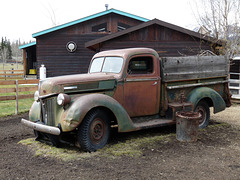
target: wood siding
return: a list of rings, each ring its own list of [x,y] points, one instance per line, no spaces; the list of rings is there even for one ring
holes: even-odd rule
[[[47,44],[45,41],[41,41],[37,42],[38,44],[37,52],[38,70],[42,63],[46,66],[47,70],[47,77],[51,77],[55,76],[73,74],[82,73],[86,73],[88,69],[88,66],[92,56],[94,55],[94,52],[85,48],[84,47],[85,42],[96,38],[100,36],[98,35],[71,35],[67,36],[67,35],[63,36],[60,34],[57,35],[55,32],[55,34],[48,37],[47,40]],[[74,41],[77,45],[77,49],[75,52],[71,53],[67,51],[66,46],[66,44],[70,41]]]
[[[166,57],[173,56],[173,57],[185,55],[194,55],[198,54],[202,50],[212,50],[210,44],[204,41],[183,33],[157,25],[153,25],[148,27],[147,27],[119,37],[102,43],[100,51],[104,50],[124,48],[139,47],[147,47],[155,49],[161,57]]]
[[[134,26],[143,22],[112,13],[107,15],[97,18],[75,25],[41,36],[37,37],[37,69],[39,69],[42,63],[46,66],[47,72],[47,77],[51,77],[55,76],[73,74],[82,73],[86,73],[88,69],[89,63],[91,59],[95,52],[85,48],[85,43],[92,40],[105,36],[118,31],[117,26],[118,22],[126,24],[130,26]],[[92,27],[100,24],[107,22],[107,32],[92,32]],[[66,44],[70,41],[74,41],[77,45],[77,50],[72,53],[68,52],[66,48]]]

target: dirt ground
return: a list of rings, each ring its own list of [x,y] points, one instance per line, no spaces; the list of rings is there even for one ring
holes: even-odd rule
[[[212,116],[211,124],[205,129],[199,132],[198,141],[193,143],[184,143],[177,141],[175,137],[171,135],[170,140],[146,145],[142,148],[143,154],[139,157],[120,156],[115,158],[111,158],[99,156],[90,156],[84,160],[64,161],[55,158],[51,158],[43,156],[34,156],[34,152],[26,146],[18,143],[20,141],[34,136],[31,130],[21,125],[19,120],[23,117],[27,118],[27,114],[9,117],[0,119],[0,179],[87,179],[174,179],[229,179],[236,180],[240,179],[240,105],[235,105],[223,112]],[[153,136],[157,133],[165,135],[171,133],[175,133],[175,126],[171,127],[164,127],[130,133],[120,134],[115,133],[114,141],[120,142],[124,143],[125,140],[137,135],[138,133],[143,134],[145,133]]]

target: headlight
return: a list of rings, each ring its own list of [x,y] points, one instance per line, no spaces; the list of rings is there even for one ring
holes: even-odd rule
[[[66,104],[70,103],[71,99],[69,95],[61,93],[60,93],[57,98],[57,104],[60,105],[66,105]]]
[[[34,100],[37,101],[39,100],[39,91],[36,91],[34,94]]]

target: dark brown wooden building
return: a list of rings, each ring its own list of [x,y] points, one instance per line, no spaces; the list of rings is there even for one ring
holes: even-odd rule
[[[142,23],[149,20],[138,16],[113,9],[111,9],[90,16],[55,27],[33,34],[33,37],[36,38],[36,44],[33,43],[19,47],[24,50],[24,59],[25,75],[29,74],[29,69],[36,69],[38,70],[42,63],[47,67],[47,77],[51,77],[55,76],[71,74],[82,73],[86,73],[88,69],[88,66],[92,56],[96,53],[95,52],[85,47],[85,43],[89,41],[103,37]],[[67,47],[71,43],[75,45],[76,49],[73,51],[69,51]]]
[[[216,53],[216,46],[221,46],[221,44],[215,42],[209,37],[205,37],[201,34],[155,19],[150,20],[114,9],[110,9],[90,16],[55,27],[33,34],[33,37],[36,38],[36,43],[19,47],[24,50],[24,61],[25,73],[28,74],[30,69],[38,69],[43,63],[47,69],[47,77],[80,73],[86,73],[92,56],[97,52],[104,50],[134,47],[147,47],[155,49],[159,54],[161,56],[173,56],[194,55],[198,54],[203,50],[210,50]]]

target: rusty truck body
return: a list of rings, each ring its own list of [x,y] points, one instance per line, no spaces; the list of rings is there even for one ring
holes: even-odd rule
[[[39,90],[35,93],[34,102],[29,113],[29,120],[22,119],[23,124],[33,129],[37,137],[45,135],[56,145],[64,135],[70,133],[75,134],[77,141],[82,149],[86,151],[95,151],[105,146],[109,138],[111,127],[117,127],[119,132],[128,132],[148,128],[168,125],[176,123],[176,112],[183,110],[192,110],[200,112],[202,117],[198,127],[203,128],[207,126],[210,118],[210,112],[209,107],[213,107],[213,112],[218,113],[231,105],[228,84],[229,63],[227,58],[222,56],[196,56],[160,58],[157,52],[152,49],[146,48],[131,48],[129,49],[123,49],[99,52],[93,57],[87,74],[81,74],[49,78],[40,81]]]

